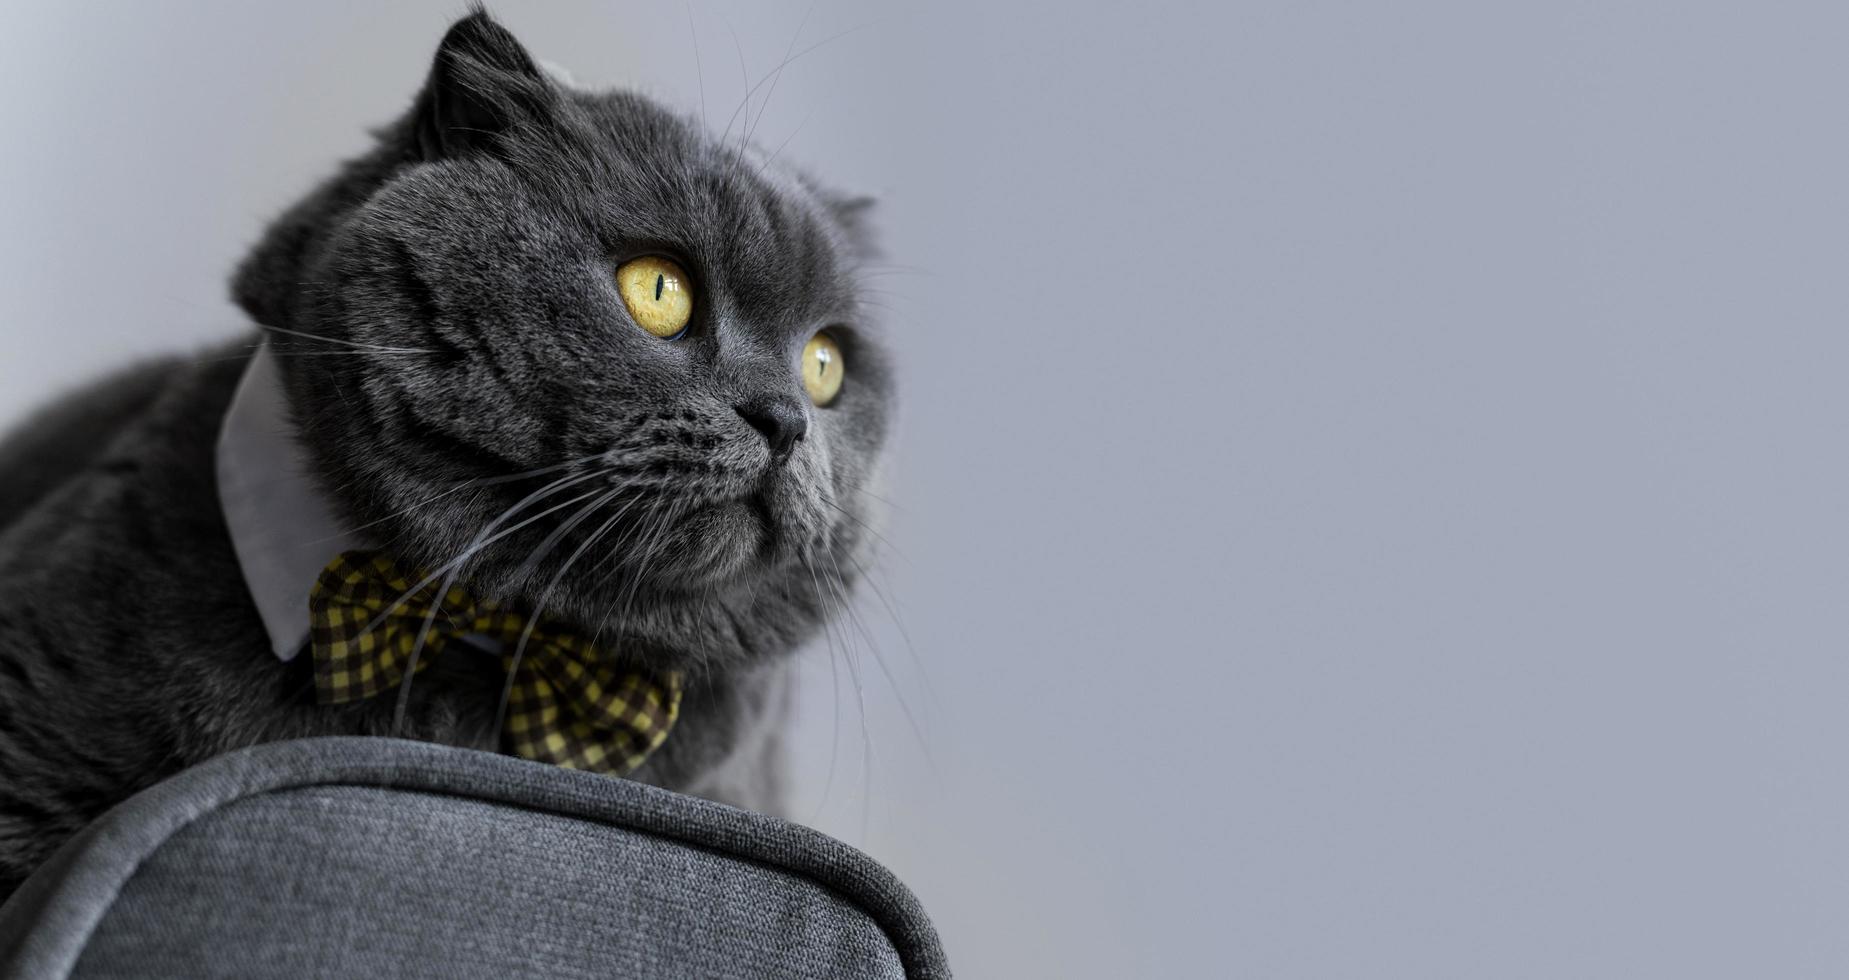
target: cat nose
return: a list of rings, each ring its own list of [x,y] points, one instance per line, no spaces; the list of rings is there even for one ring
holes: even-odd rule
[[[808,416],[803,406],[793,398],[775,397],[741,402],[734,407],[742,418],[766,438],[775,462],[781,463],[788,458],[797,443],[804,438],[808,425]]]

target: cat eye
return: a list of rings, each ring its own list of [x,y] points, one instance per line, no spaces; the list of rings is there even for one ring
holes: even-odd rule
[[[801,362],[801,376],[804,387],[814,404],[823,408],[831,403],[839,393],[843,383],[845,364],[840,347],[826,331],[813,334],[803,349]]]
[[[674,338],[684,331],[692,316],[693,299],[691,282],[684,270],[674,262],[658,256],[643,256],[622,264],[616,271],[619,291],[631,316],[640,327],[652,335],[666,339]]]

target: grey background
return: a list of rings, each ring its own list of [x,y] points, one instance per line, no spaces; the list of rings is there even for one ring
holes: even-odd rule
[[[757,129],[764,142],[886,200],[889,323],[904,360],[905,406],[883,576],[917,655],[871,593],[859,605],[886,672],[858,632],[807,653],[800,757],[804,815],[893,866],[932,908],[964,976],[1842,976],[1849,966],[1844,617],[1849,469],[1842,461],[1849,198],[1842,7],[1826,4],[1607,3],[862,6],[698,2],[496,4],[533,49],[592,84],[637,85],[722,121],[746,88],[791,49],[857,27],[789,65]],[[455,4],[40,4],[0,10],[1,418],[111,364],[225,335],[239,320],[222,298],[224,272],[262,223],[408,99]]]

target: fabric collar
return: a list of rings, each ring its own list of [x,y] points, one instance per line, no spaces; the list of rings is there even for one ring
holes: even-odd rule
[[[247,587],[269,635],[275,656],[287,662],[302,650],[310,634],[308,596],[320,573],[336,555],[365,546],[361,539],[343,526],[312,476],[308,455],[298,440],[273,352],[265,341],[250,360],[223,421],[216,449],[217,485],[225,521]]]

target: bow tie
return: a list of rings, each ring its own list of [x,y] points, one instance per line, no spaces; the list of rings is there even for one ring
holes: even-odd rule
[[[310,592],[310,641],[317,701],[332,705],[372,697],[401,683],[421,632],[426,634],[413,670],[420,670],[453,643],[475,635],[500,642],[504,668],[514,671],[502,737],[506,751],[528,759],[615,775],[632,772],[664,741],[678,714],[682,686],[678,673],[652,674],[615,668],[583,636],[543,619],[532,623],[517,665],[513,654],[529,629],[529,618],[486,601],[472,600],[459,585],[437,599],[435,583],[412,587],[424,577],[410,574],[383,554],[351,551],[339,555],[323,572]]]

